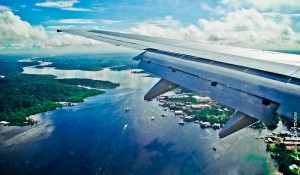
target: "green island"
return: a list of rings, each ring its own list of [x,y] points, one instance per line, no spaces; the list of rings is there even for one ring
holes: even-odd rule
[[[267,151],[271,152],[271,157],[276,160],[277,164],[278,162],[278,167],[279,171],[283,173],[285,175],[293,175],[300,174],[300,171],[298,171],[298,168],[292,168],[291,165],[299,165],[299,159],[298,161],[296,157],[297,155],[295,154],[300,154],[300,152],[299,151],[295,152],[292,148],[287,146],[283,143],[270,143],[272,144],[267,144]],[[298,151],[299,149],[300,147],[298,147]]]
[[[207,97],[199,96],[197,94],[193,93],[189,90],[182,87],[175,90],[176,95],[164,96],[162,100],[159,101],[163,103],[162,106],[175,110],[181,110],[189,116],[193,116],[195,120],[199,120],[205,122],[225,124],[230,118],[230,116],[234,114],[235,110],[225,105],[216,102]],[[266,126],[263,122],[259,121],[251,125],[252,128],[257,129],[267,129],[271,130],[276,129],[281,118],[280,116],[276,115],[273,120],[271,125]]]
[[[230,117],[234,112],[234,110],[224,105],[218,104],[220,103],[213,102],[208,98],[204,99],[200,101],[197,101],[197,95],[192,93],[183,93],[183,95],[167,96],[165,99],[166,103],[165,103],[161,106],[166,107],[168,107],[175,110],[180,109],[185,113],[190,116],[193,116],[195,120],[199,120],[204,122],[219,123],[224,124],[228,121]],[[184,105],[188,107],[186,108],[181,108],[178,106],[184,106]]]
[[[300,151],[299,153],[300,145],[300,138],[296,137],[294,132],[293,133],[289,132],[281,132],[276,134],[272,132],[272,135],[268,135],[262,138],[266,142],[267,146],[266,150],[271,153],[271,157],[277,162],[279,171],[285,175],[299,175],[300,173]],[[284,117],[281,117],[281,121],[290,131],[294,131],[293,125],[294,127],[294,122]]]
[[[89,87],[101,89],[113,89],[119,86],[121,85],[118,83],[113,83],[109,81],[102,81],[89,79],[83,78],[82,79],[76,78],[71,78],[69,79],[57,79],[60,83],[72,85],[79,85]]]
[[[95,88],[108,89],[116,88],[120,84],[104,81],[85,79],[56,79],[56,77],[52,75],[43,75],[21,74],[23,66],[30,66],[40,64],[36,62],[19,62],[15,60],[0,60],[0,66],[1,64],[0,73],[1,76],[0,81],[0,92],[1,90],[0,99],[1,97],[0,106],[0,121],[4,121],[9,122],[8,125],[22,126],[35,124],[37,122],[27,117],[34,114],[53,110],[64,105],[58,102],[68,102],[72,103],[83,102],[86,97],[97,95],[105,93],[104,91],[96,89],[89,89],[82,87],[78,87],[77,85],[87,86]]]
[[[119,71],[133,69],[137,67],[137,63],[133,60],[130,58],[134,57],[130,54],[119,53],[121,54],[117,57],[116,54],[112,54],[86,55],[73,55],[64,56],[64,55],[52,57],[43,57],[35,59],[33,60],[36,60],[46,62],[51,62],[51,64],[42,66],[37,64],[36,68],[50,67],[54,67],[55,69],[68,70],[78,70],[95,71],[99,71],[105,69],[103,68],[108,68],[111,70],[115,71]]]
[[[207,97],[199,96],[184,88],[175,90],[176,95],[169,96],[165,96],[161,102],[163,102],[162,106],[167,107],[174,110],[181,110],[189,116],[193,116],[195,120],[199,120],[205,122],[225,124],[229,120],[230,116],[234,114],[235,110],[229,107],[216,102]],[[250,127],[257,129],[264,129],[266,128],[272,130],[276,128],[281,118],[276,115],[271,125],[266,126],[260,121],[255,123]]]

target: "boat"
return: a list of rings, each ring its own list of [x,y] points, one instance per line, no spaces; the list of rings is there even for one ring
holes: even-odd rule
[[[156,118],[152,116],[151,119],[152,120],[154,120]]]
[[[184,123],[185,122],[181,121],[177,123],[180,125],[184,125]]]
[[[213,149],[215,152],[217,150],[214,146]]]
[[[126,108],[125,111],[127,112],[131,109],[128,108]]]
[[[214,123],[212,126],[213,129],[220,129],[221,128],[221,124],[217,123]]]
[[[208,122],[201,122],[203,123],[199,123],[202,129],[203,128],[210,128],[212,125]]]

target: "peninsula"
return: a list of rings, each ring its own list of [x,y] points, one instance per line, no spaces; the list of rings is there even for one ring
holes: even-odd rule
[[[87,79],[56,79],[56,77],[52,75],[42,75],[22,74],[23,70],[22,66],[32,66],[40,64],[39,62],[20,62],[16,60],[10,60],[0,59],[1,70],[0,71],[1,78],[0,79],[0,99],[1,97],[0,106],[0,120],[7,125],[15,125],[17,126],[32,125],[37,122],[29,118],[30,115],[53,110],[63,105],[58,102],[68,102],[73,103],[82,102],[88,97],[105,93],[105,91],[98,89],[112,89],[118,87],[119,83],[113,83],[108,81],[104,81]],[[95,88],[93,89],[84,88],[85,86]],[[78,85],[84,86],[80,88]]]

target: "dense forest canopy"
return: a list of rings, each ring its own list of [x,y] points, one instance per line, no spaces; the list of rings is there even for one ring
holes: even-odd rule
[[[104,91],[79,87],[76,85],[81,85],[104,89],[109,89],[116,88],[120,84],[105,81],[86,79],[56,79],[56,77],[52,75],[40,75],[22,74],[23,71],[22,66],[29,66],[38,65],[38,62],[20,62],[14,59],[4,60],[6,59],[0,59],[0,75],[4,75],[5,77],[0,78],[0,121],[4,120],[10,122],[11,125],[20,125],[20,126],[34,123],[34,121],[26,117],[31,115],[51,110],[63,106],[56,102],[83,102],[84,98],[104,93]]]

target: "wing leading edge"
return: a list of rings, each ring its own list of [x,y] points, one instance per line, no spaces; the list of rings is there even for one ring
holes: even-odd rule
[[[144,50],[146,51],[133,59],[140,61],[138,67],[161,77],[161,80],[144,96],[145,100],[149,100],[155,97],[180,86],[185,87],[195,92],[209,97],[236,110],[236,112],[230,119],[218,135],[223,138],[259,120],[267,124],[271,123],[276,113],[287,117],[293,119],[295,113],[300,113],[299,105],[300,101],[300,56],[289,54],[251,50],[206,44],[202,44],[191,42],[169,39],[137,35],[95,30],[79,30],[72,29],[68,30],[58,30],[58,32],[65,32],[101,41],[110,43],[115,45]],[[286,60],[289,64],[283,64],[281,60]],[[264,60],[274,58],[275,62]]]

